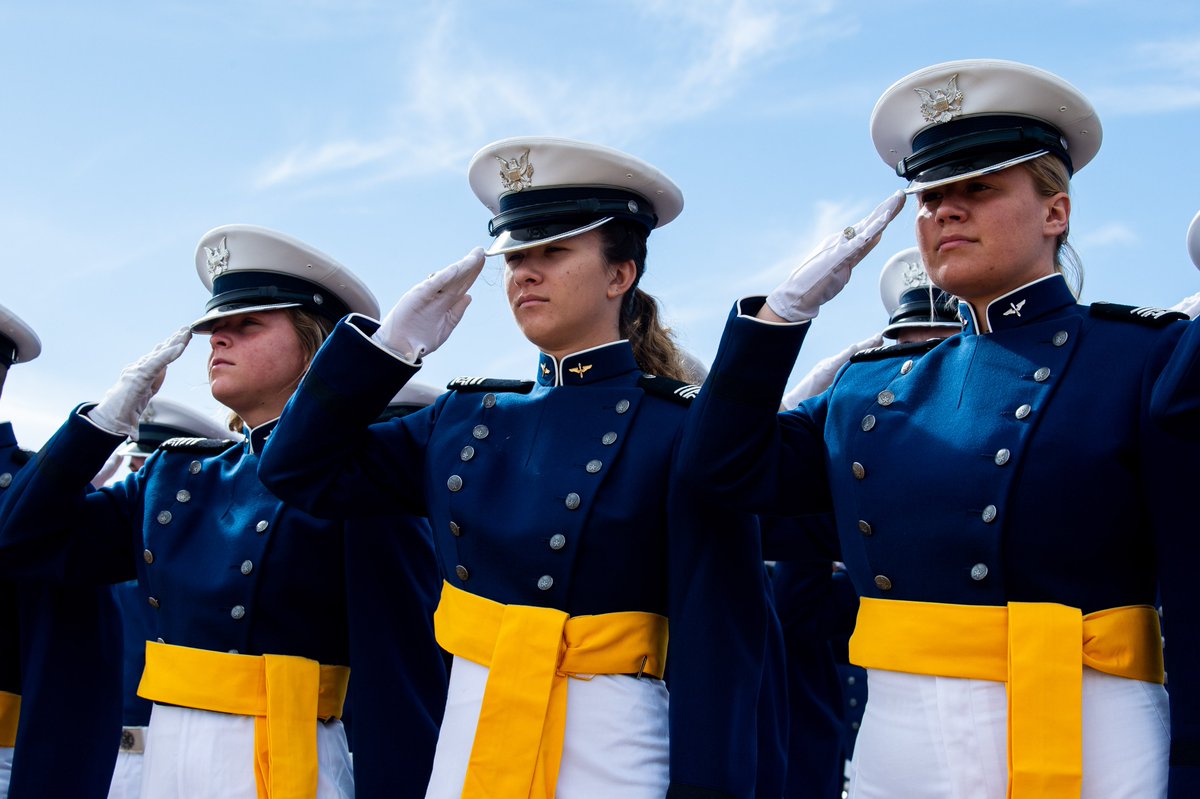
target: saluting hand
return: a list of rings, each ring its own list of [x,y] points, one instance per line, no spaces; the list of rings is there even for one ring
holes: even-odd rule
[[[191,326],[184,326],[136,362],[126,367],[117,381],[106,393],[100,402],[86,414],[99,427],[110,432],[124,435],[136,441],[138,437],[138,421],[150,400],[162,385],[167,366],[182,354],[192,336]]]
[[[445,342],[462,317],[472,298],[467,292],[481,272],[485,261],[483,248],[475,248],[462,259],[433,274],[406,292],[382,320],[380,327],[372,337],[376,342],[406,361],[416,363],[425,355],[432,353]]]
[[[816,316],[820,307],[839,293],[849,280],[851,269],[861,261],[876,245],[883,230],[905,204],[905,194],[898,190],[857,224],[843,230],[823,241],[787,279],[768,295],[765,306],[783,320],[793,322],[810,320]]]

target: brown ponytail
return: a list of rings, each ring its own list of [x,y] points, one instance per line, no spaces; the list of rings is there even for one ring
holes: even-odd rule
[[[657,300],[636,286],[645,270],[647,231],[638,224],[622,220],[614,220],[599,227],[603,253],[606,263],[614,264],[632,260],[636,265],[638,278],[623,299],[619,323],[619,334],[630,341],[636,361],[644,373],[680,380],[686,379],[681,357],[671,331],[660,322],[660,310]]]

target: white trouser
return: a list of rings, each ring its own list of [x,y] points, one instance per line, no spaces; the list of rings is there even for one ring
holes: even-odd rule
[[[1007,701],[1004,683],[930,676],[868,669],[868,699],[850,767],[850,799],[1005,799],[1007,788]],[[1081,799],[1153,799],[1166,796],[1170,736],[1167,697],[1161,685],[1112,676],[1084,667],[1082,692],[1083,770]]]
[[[7,797],[11,778],[12,761],[14,749],[13,747],[0,747],[0,799]]]
[[[257,799],[254,757],[254,717],[218,713],[194,709],[154,704],[143,759],[142,796],[158,799]],[[344,729],[340,721],[314,722],[317,737],[318,781],[316,799],[352,799],[354,794],[353,775]]]
[[[668,691],[661,680],[620,675],[597,675],[589,680],[569,679],[562,761],[556,789],[556,799],[591,799],[610,796],[625,799],[662,799],[669,784],[668,721]],[[456,799],[461,796],[489,669],[456,656],[452,666],[446,710],[438,739],[431,781],[425,799]]]
[[[139,799],[141,795],[143,753],[120,751],[117,755],[113,776],[108,795],[108,799]]]

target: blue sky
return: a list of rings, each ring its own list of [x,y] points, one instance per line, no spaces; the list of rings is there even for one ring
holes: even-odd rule
[[[1183,243],[1187,225],[1200,207],[1196,142],[1200,124],[1200,14],[1192,0],[939,3],[602,0],[598,2],[378,2],[346,0],[85,3],[47,1],[1,4],[0,245],[3,251],[1,303],[34,325],[44,344],[43,357],[12,369],[0,406],[24,446],[39,447],[77,402],[100,397],[124,366],[200,313],[207,296],[193,266],[196,241],[209,228],[233,222],[266,225],[301,238],[345,263],[371,287],[386,310],[411,284],[486,240],[488,214],[466,185],[466,164],[480,145],[513,135],[555,135],[588,139],[627,150],[657,165],[681,185],[686,203],[682,217],[653,235],[644,288],[658,296],[683,345],[706,361],[714,355],[724,317],[736,296],[769,291],[823,235],[855,221],[901,183],[876,155],[868,134],[869,113],[882,90],[910,71],[941,61],[978,57],[1023,60],[1062,75],[1091,98],[1105,127],[1101,153],[1075,179],[1071,238],[1085,266],[1084,300],[1169,305],[1200,288]],[[506,311],[496,265],[490,263],[466,318],[448,344],[428,360],[420,380],[439,385],[458,375],[531,377],[535,358]],[[877,272],[889,255],[913,244],[911,203],[842,294],[820,314],[795,370],[798,378],[818,359],[883,327]],[[204,381],[207,340],[199,337],[171,371],[161,394],[221,417]]]

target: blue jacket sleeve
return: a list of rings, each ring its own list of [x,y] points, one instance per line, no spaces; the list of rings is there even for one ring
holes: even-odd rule
[[[709,376],[694,403],[685,428],[682,451],[686,479],[725,502],[752,513],[781,516],[828,511],[831,507],[821,430],[825,393],[789,412],[778,413],[783,390],[809,325],[784,325],[764,323],[752,318],[762,303],[762,297],[740,301],[731,314]]]
[[[353,315],[339,323],[314,360],[306,376],[287,405],[261,456],[259,479],[280,499],[316,516],[326,518],[360,518],[400,512],[424,515],[423,484],[424,450],[438,406],[372,426],[393,395],[419,370],[376,346],[369,338],[378,324],[363,317]]]
[[[0,509],[0,573],[9,577],[104,583],[122,582],[135,576],[132,546],[141,525],[137,497],[140,486],[136,475],[115,487],[92,491],[89,482],[124,436],[100,430],[82,415],[88,406],[81,406],[27,465],[17,473]]]

